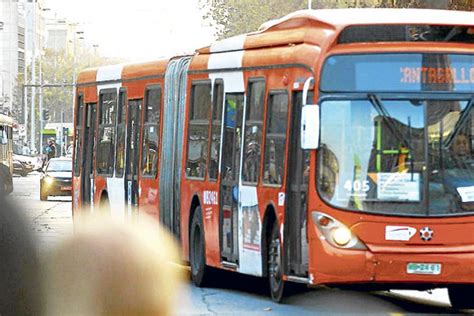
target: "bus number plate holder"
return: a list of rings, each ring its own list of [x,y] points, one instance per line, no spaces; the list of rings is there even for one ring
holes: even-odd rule
[[[437,275],[441,274],[441,264],[439,263],[408,263],[407,266],[407,273],[410,274],[435,275]]]

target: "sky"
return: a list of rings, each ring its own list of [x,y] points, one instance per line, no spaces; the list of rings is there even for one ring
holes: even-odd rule
[[[57,18],[66,18],[71,22],[79,23],[78,30],[84,31],[84,40],[90,45],[99,45],[98,49],[101,55],[107,57],[119,57],[131,61],[152,60],[157,58],[186,53],[192,53],[195,49],[209,45],[214,39],[213,34],[215,30],[202,20],[203,13],[198,9],[198,0],[56,0],[44,0],[50,17],[57,14]]]

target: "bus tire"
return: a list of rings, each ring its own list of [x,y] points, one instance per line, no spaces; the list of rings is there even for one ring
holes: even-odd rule
[[[102,194],[99,204],[99,211],[102,212],[110,212],[111,208],[110,206],[110,202],[107,194]]]
[[[205,249],[205,242],[201,209],[199,206],[196,209],[192,220],[190,232],[190,255],[191,277],[194,284],[198,287],[202,287],[206,286],[209,280],[209,267],[206,266]]]
[[[275,221],[273,225],[271,234],[269,239],[267,248],[268,253],[267,258],[268,262],[267,267],[268,271],[267,272],[271,297],[274,302],[280,303],[284,295],[285,282],[282,277],[283,277],[282,263],[281,240],[280,234],[277,221]]]
[[[450,299],[451,305],[454,309],[474,309],[474,303],[473,299],[474,285],[454,285],[448,288],[448,294]]]

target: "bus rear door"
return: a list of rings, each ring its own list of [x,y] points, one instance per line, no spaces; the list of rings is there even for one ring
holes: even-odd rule
[[[82,156],[82,181],[81,185],[82,191],[82,204],[84,208],[88,205],[93,206],[94,174],[94,160],[96,144],[96,132],[97,110],[97,103],[91,103],[86,105],[86,114],[85,112],[86,122],[84,136],[84,143]]]
[[[140,140],[141,120],[142,100],[129,100],[128,105],[127,132],[126,141],[126,154],[125,189],[127,196],[127,202],[129,215],[138,205],[138,184],[139,162]]]
[[[244,97],[244,93],[227,93],[225,100],[225,108],[223,144],[222,143],[221,185],[220,189],[221,195],[220,212],[221,234],[221,258],[225,262],[237,263],[239,255],[238,226],[239,190],[241,150],[243,115]]]

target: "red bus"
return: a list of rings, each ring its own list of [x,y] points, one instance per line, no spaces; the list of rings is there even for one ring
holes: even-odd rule
[[[350,9],[301,11],[265,24],[256,32],[227,39],[197,50],[195,54],[146,63],[110,66],[86,70],[79,75],[77,85],[73,193],[73,216],[98,210],[102,205],[108,205],[113,215],[125,218],[147,213],[156,218],[178,238],[182,246],[182,258],[190,263],[193,283],[204,287],[214,267],[269,278],[271,297],[278,302],[282,297],[286,282],[298,282],[310,285],[357,286],[380,289],[427,289],[447,287],[454,307],[473,307],[470,297],[474,287],[474,162],[471,158],[474,141],[474,13],[427,10]]]

